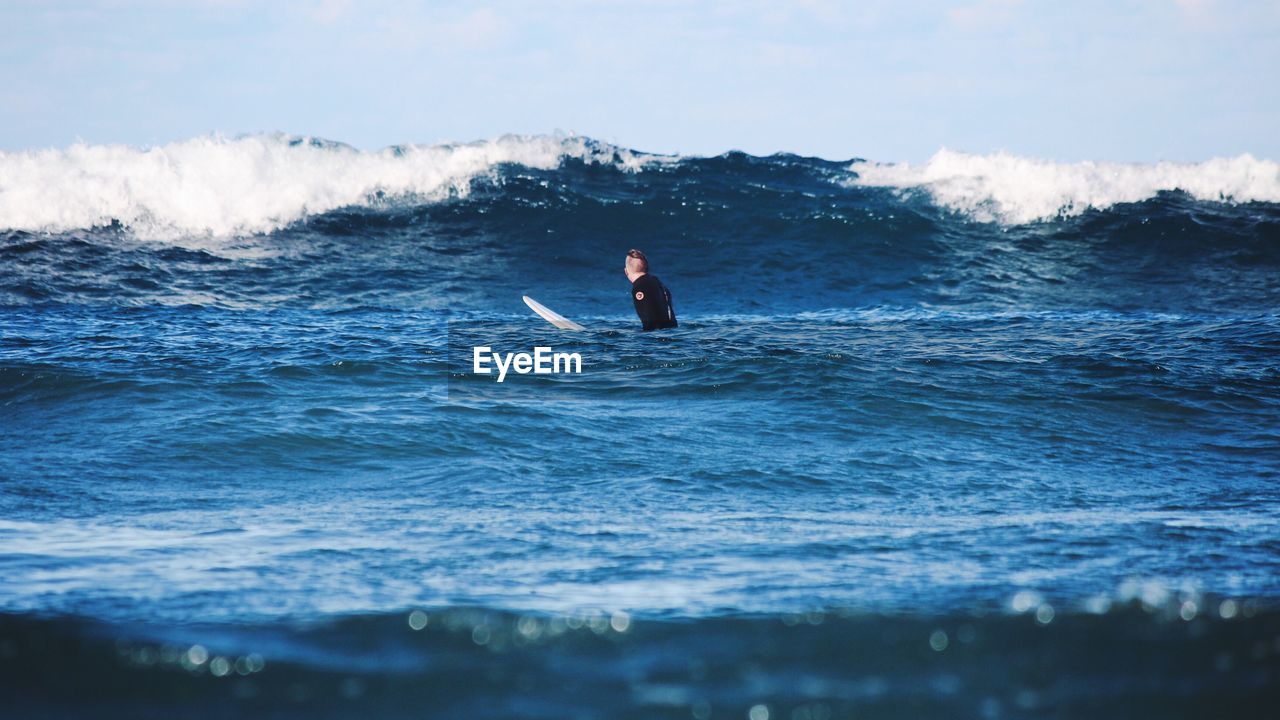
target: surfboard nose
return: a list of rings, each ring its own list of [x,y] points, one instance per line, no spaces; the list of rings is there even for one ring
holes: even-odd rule
[[[568,330],[581,331],[585,330],[585,327],[558,314],[527,295],[521,296],[526,305],[537,314],[555,327]]]

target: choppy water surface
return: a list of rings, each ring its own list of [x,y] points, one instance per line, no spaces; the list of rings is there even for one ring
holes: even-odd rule
[[[1179,715],[1228,706],[1249,715],[1276,698],[1280,538],[1280,169],[1248,157],[1196,166],[1125,167],[1093,176],[1080,168],[947,154],[922,168],[784,157],[657,158],[576,138],[508,138],[481,145],[359,153],[339,145],[269,137],[181,144],[149,151],[86,149],[0,156],[0,330],[0,605],[11,688],[31,716],[76,713],[38,690],[63,668],[99,710],[134,716],[157,712],[341,715],[367,703],[394,717],[433,707],[446,716],[911,717],[1124,716],[1126,706]],[[627,248],[643,247],[676,298],[679,331],[638,334],[620,264]],[[584,356],[581,376],[491,378],[469,374],[471,346],[519,352],[543,344]],[[586,333],[557,332],[524,309],[524,293],[589,326]],[[224,190],[213,168],[259,167],[256,191]]]

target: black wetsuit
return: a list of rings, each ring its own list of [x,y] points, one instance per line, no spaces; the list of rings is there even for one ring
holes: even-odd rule
[[[678,325],[672,303],[670,292],[657,277],[651,274],[645,274],[636,279],[632,284],[631,293],[635,308],[645,331],[657,329],[674,328]]]

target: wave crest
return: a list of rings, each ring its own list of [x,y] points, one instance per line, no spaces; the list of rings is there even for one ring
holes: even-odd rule
[[[1060,163],[999,153],[981,155],[941,150],[922,165],[855,162],[848,168],[858,175],[847,183],[854,185],[926,190],[937,204],[984,222],[1020,224],[1078,215],[1089,209],[1105,209],[1117,204],[1137,202],[1157,196],[1158,192],[1180,190],[1200,200],[1226,202],[1280,202],[1280,164],[1246,154],[1231,158],[1217,158],[1199,163],[1171,163],[1140,164],[1101,162]]]
[[[341,143],[277,134],[229,138],[208,136],[147,148],[118,145],[76,144],[68,148],[0,153],[0,228],[50,233],[120,223],[142,239],[188,236],[234,237],[274,231],[306,217],[348,206],[369,204],[385,197],[410,197],[431,200],[468,192],[474,179],[491,174],[499,164],[516,164],[539,169],[553,169],[569,158],[635,171],[657,158],[575,136],[509,136],[468,144],[394,146],[376,151],[362,151]]]

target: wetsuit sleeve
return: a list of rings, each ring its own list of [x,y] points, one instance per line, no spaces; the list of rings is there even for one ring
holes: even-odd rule
[[[633,285],[632,293],[636,311],[641,321],[643,330],[650,330],[676,327],[675,319],[669,292],[662,282],[651,276],[647,276]]]
[[[643,330],[647,331],[655,329],[663,317],[665,309],[665,299],[660,288],[656,290],[648,283],[638,283],[632,287],[633,300],[637,314],[641,321]]]

